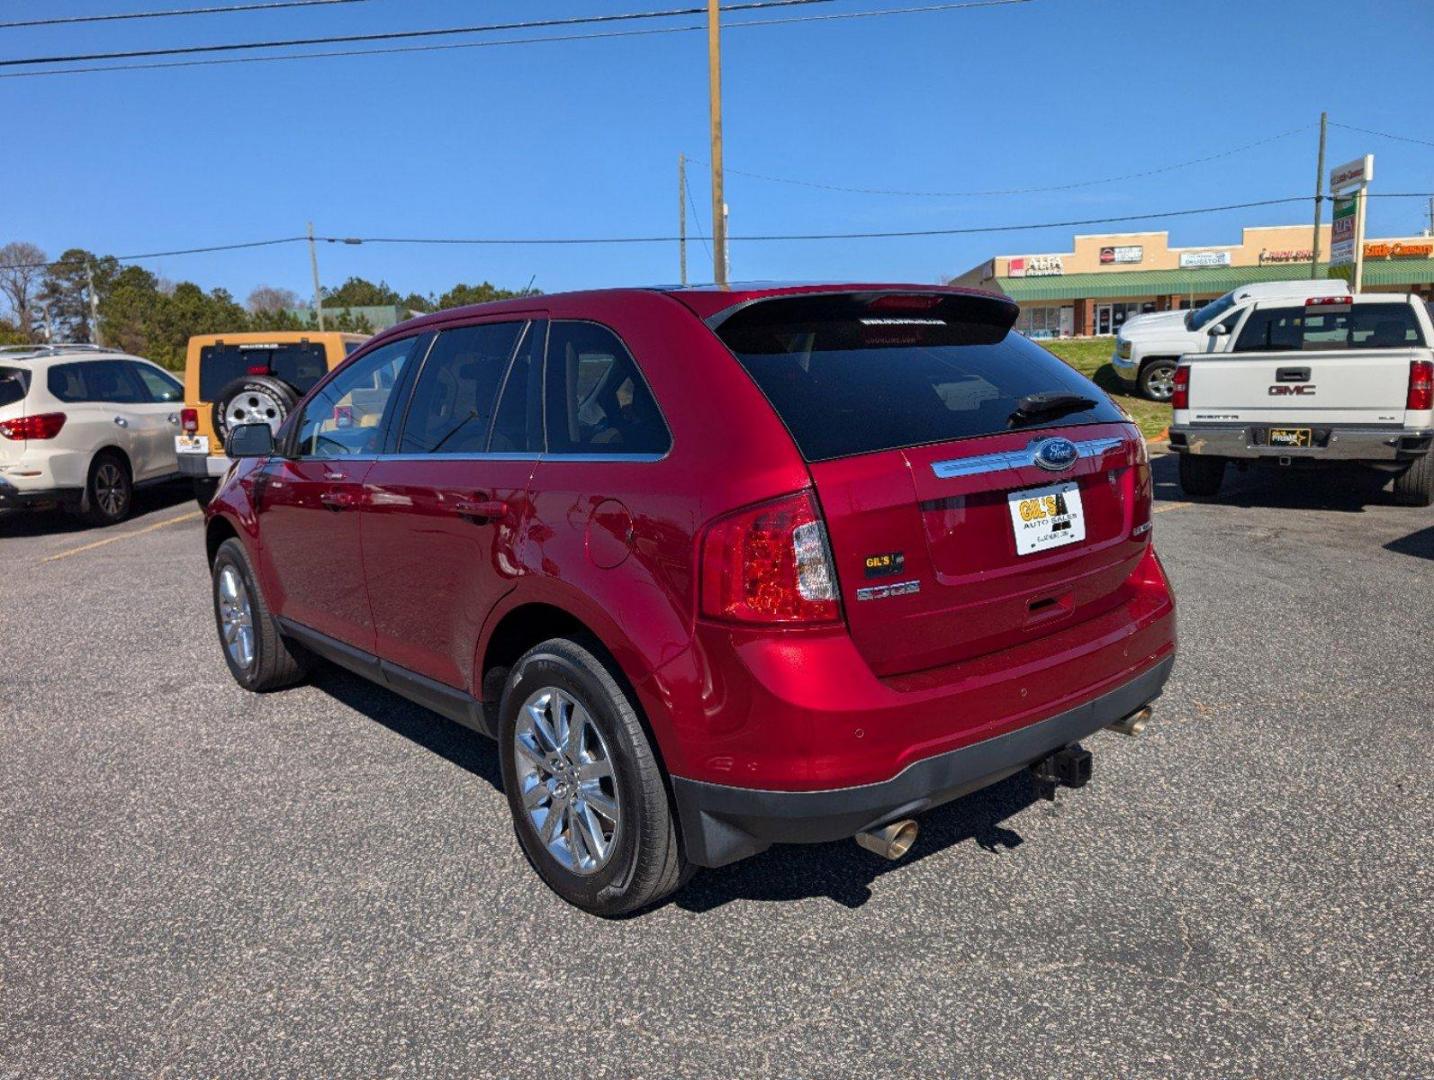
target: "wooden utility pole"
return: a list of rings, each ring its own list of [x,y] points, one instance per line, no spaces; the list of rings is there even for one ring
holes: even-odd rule
[[[680,282],[685,287],[688,283],[686,227],[686,180],[685,167],[686,163],[685,154],[679,154],[679,245],[680,267]]]
[[[1311,279],[1317,278],[1321,253],[1320,235],[1324,186],[1325,161],[1327,128],[1327,112],[1321,112],[1317,168],[1317,181],[1315,201],[1311,269]]]
[[[97,293],[94,279],[93,262],[86,263],[88,300],[90,316],[89,339],[91,343],[102,346],[103,344],[100,328],[100,319]]]
[[[714,281],[719,288],[727,288],[727,246],[723,176],[721,97],[721,57],[719,0],[708,0],[709,88],[710,96],[712,216]]]
[[[326,330],[322,296],[316,250],[316,246],[313,223],[308,222],[308,242],[310,255],[317,325],[320,332]]]

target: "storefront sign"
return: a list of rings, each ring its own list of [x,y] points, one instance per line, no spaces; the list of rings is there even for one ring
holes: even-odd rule
[[[1289,250],[1262,250],[1259,256],[1259,264],[1276,263],[1307,262],[1313,260],[1313,251],[1309,249],[1291,249]]]
[[[1335,197],[1333,201],[1333,218],[1331,238],[1330,266],[1348,265],[1355,261],[1357,212],[1357,198],[1353,196],[1347,197]]]
[[[1365,156],[1332,169],[1330,176],[1330,190],[1336,193],[1346,189],[1366,185],[1373,180],[1373,154]]]
[[[1008,277],[1052,276],[1064,274],[1062,257],[1058,255],[1034,255],[1030,256],[1010,258],[1008,266]]]
[[[1143,261],[1143,246],[1108,246],[1100,248],[1099,255],[1099,260],[1102,265],[1115,264],[1135,264]]]
[[[1379,242],[1364,245],[1364,254],[1366,258],[1434,258],[1434,242],[1417,242],[1413,243],[1403,242]]]
[[[1232,253],[1227,251],[1199,251],[1197,252],[1181,252],[1179,258],[1179,268],[1227,267],[1232,265]]]

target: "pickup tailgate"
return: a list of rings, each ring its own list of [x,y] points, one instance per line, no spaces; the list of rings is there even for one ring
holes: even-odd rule
[[[1191,422],[1238,422],[1260,424],[1395,424],[1403,422],[1411,361],[1427,354],[1427,350],[1393,349],[1228,354],[1205,354],[1184,358],[1190,365],[1189,404]]]

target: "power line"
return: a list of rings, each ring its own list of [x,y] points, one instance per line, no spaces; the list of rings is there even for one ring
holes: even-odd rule
[[[760,180],[836,192],[884,196],[957,198],[1016,195],[1063,191],[1115,183],[1152,176],[1218,160],[1310,130],[1315,125],[1303,125],[1287,131],[1204,157],[1123,175],[1056,185],[1003,189],[964,191],[923,191],[845,186],[751,172],[727,167],[725,172]],[[696,164],[707,164],[696,158],[688,158]]]
[[[253,12],[279,9],[366,2],[370,0],[269,0],[269,2],[236,4],[207,7],[126,13],[58,17],[0,22],[0,29],[11,29],[186,16]]]
[[[0,72],[0,80],[67,75],[298,61],[319,59],[434,52],[516,45],[544,44],[663,35],[706,31],[705,23],[677,26],[442,44],[433,44],[257,56],[200,59],[196,60],[46,69],[35,71]],[[1032,0],[962,0],[910,8],[835,13],[821,16],[797,16],[757,19],[749,18],[724,24],[724,29],[783,26],[809,22],[857,19],[893,15],[995,7],[1027,3]]]
[[[689,186],[684,175],[684,188],[688,203],[692,211],[694,222],[700,222],[700,217]],[[709,259],[713,258],[710,245],[706,236],[700,237]]]
[[[1369,129],[1341,123],[1334,121],[1329,121],[1331,126],[1393,140],[1434,147],[1434,141],[1430,141],[1416,138]]]
[[[705,14],[705,7],[687,7],[648,12],[627,12],[615,14],[569,17],[420,30],[390,31],[361,34],[174,47],[0,60],[0,67],[206,54],[257,49],[284,48],[336,44],[420,39],[498,31],[523,30],[656,19]],[[748,0],[722,9],[735,12],[828,3],[835,0]]]
[[[1211,206],[1059,221],[934,229],[825,233],[757,234],[734,236],[729,239],[745,242],[796,242],[929,237],[1007,233],[1191,216],[1311,201],[1312,196],[1304,195]],[[674,235],[602,237],[495,237],[491,238],[315,236],[317,242],[340,245],[527,246],[570,246],[671,244],[680,238]],[[119,263],[131,263],[160,258],[250,249],[308,242],[306,234],[268,239],[112,257]],[[1430,198],[1434,192],[1370,193],[1367,198]],[[78,264],[58,260],[34,265],[37,269]],[[21,264],[0,267],[0,270],[19,269]],[[710,236],[691,236],[687,239],[711,240]]]

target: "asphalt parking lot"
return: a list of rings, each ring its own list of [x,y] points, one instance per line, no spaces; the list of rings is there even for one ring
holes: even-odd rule
[[[562,904],[527,867],[511,831],[491,743],[333,668],[292,692],[254,698],[232,684],[214,637],[199,519],[181,493],[146,496],[136,519],[109,531],[77,530],[62,517],[0,518],[0,1076],[655,1076],[1409,1077],[1434,1075],[1434,831],[1430,604],[1434,591],[1434,513],[1399,508],[1340,477],[1240,476],[1217,505],[1183,503],[1162,458],[1156,538],[1178,592],[1183,651],[1172,683],[1144,737],[1096,736],[1093,785],[1045,804],[1022,776],[927,815],[913,857],[891,865],[849,843],[777,850],[725,870],[703,872],[666,907],[624,922],[603,922]]]

